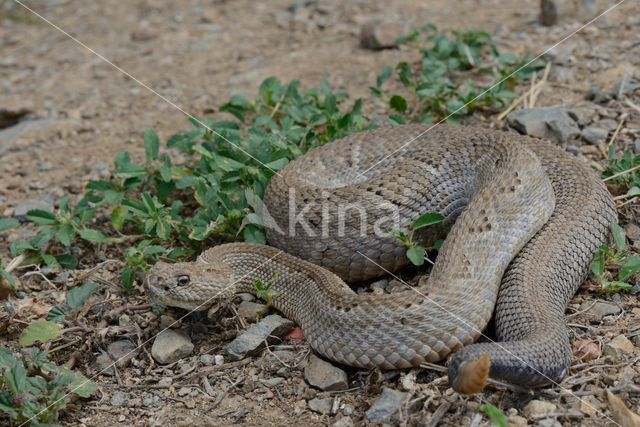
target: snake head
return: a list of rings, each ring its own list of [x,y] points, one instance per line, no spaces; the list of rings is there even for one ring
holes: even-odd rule
[[[161,304],[196,311],[205,311],[213,306],[231,298],[234,293],[234,278],[228,269],[216,267],[207,264],[195,262],[173,263],[158,262],[147,272],[145,280],[152,300]]]

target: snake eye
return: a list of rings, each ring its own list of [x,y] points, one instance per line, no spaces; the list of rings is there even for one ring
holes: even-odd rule
[[[182,276],[178,276],[177,281],[178,284],[183,286],[189,284],[190,282],[190,277],[187,275],[180,275]]]

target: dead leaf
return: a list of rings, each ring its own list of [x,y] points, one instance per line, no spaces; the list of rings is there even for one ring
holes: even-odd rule
[[[623,427],[636,427],[640,426],[640,416],[631,411],[624,403],[621,399],[609,391],[607,391],[607,397],[613,418],[618,423]]]
[[[584,362],[588,362],[595,359],[599,358],[601,356],[601,352],[600,347],[596,341],[590,340],[575,340],[572,344],[574,356],[579,360]]]
[[[46,315],[52,307],[52,305],[38,300],[36,297],[28,297],[16,301],[15,306],[17,312],[24,313],[26,310],[34,314],[39,317]]]

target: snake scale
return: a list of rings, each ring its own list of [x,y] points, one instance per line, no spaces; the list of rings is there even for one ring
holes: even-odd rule
[[[274,307],[299,324],[312,348],[324,357],[346,365],[365,368],[399,369],[439,361],[453,353],[448,363],[449,382],[458,392],[471,393],[481,390],[489,377],[532,388],[562,379],[571,364],[569,336],[564,317],[565,307],[588,273],[588,266],[595,250],[607,241],[611,224],[618,220],[612,198],[598,176],[573,156],[543,140],[487,129],[441,125],[429,130],[424,125],[407,125],[358,133],[324,145],[289,163],[269,184],[263,201],[274,225],[266,230],[270,246],[241,243],[224,244],[205,251],[194,263],[156,264],[147,275],[152,296],[166,305],[201,310],[238,292],[255,291],[255,280],[270,284],[275,292]],[[408,263],[403,242],[385,232],[392,224],[406,230],[424,212],[440,212],[445,218],[443,226],[450,229],[429,277],[415,287],[388,294],[356,294],[346,283],[371,279],[402,268]],[[494,315],[496,341],[473,344]]]

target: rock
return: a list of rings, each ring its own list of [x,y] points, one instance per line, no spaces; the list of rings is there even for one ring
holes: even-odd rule
[[[527,427],[528,423],[527,424],[527,419],[521,416],[515,415],[507,417],[509,427]]]
[[[580,148],[575,145],[569,145],[564,149],[568,152],[574,155],[576,155],[580,154]]]
[[[351,415],[354,411],[354,407],[353,406],[349,404],[345,404],[343,408],[342,409],[342,413],[347,416]]]
[[[15,206],[14,210],[13,215],[17,217],[26,215],[28,211],[37,209],[41,210],[54,211],[54,196],[49,193],[45,193],[37,199],[30,199],[22,202]]]
[[[569,115],[573,120],[577,122],[580,127],[584,126],[591,123],[592,119],[595,114],[595,110],[591,108],[587,107],[575,107],[566,110]]]
[[[587,301],[581,305],[580,309],[581,311],[586,310],[586,314],[589,316],[591,321],[596,322],[601,322],[604,317],[611,315],[616,315],[620,313],[621,309],[618,305],[604,301],[598,301],[592,306],[590,301]]]
[[[114,362],[108,354],[104,352],[98,355],[93,363],[93,365],[98,372],[98,373],[102,375],[113,376],[115,375],[115,371],[113,366],[112,366]]]
[[[214,365],[215,361],[214,356],[209,354],[204,354],[200,356],[200,362],[205,366],[209,366]]]
[[[402,413],[402,406],[408,394],[384,387],[381,394],[366,412],[366,417],[369,422],[376,423],[387,423],[399,420]]]
[[[131,341],[127,340],[121,340],[110,343],[107,348],[107,351],[113,361],[115,361],[118,368],[126,368],[130,363],[132,358],[136,356],[139,351],[135,345]]]
[[[601,87],[596,85],[590,86],[584,98],[597,104],[603,104],[611,100],[611,97],[604,92]]]
[[[129,397],[128,394],[121,391],[116,391],[112,396],[110,401],[112,406],[117,407],[123,406],[126,401],[127,401]]]
[[[304,372],[305,378],[310,385],[324,391],[344,390],[348,388],[348,381],[346,373],[342,369],[338,368],[327,362],[312,354],[309,358],[309,360]]]
[[[557,24],[559,19],[560,7],[559,0],[541,0],[540,5],[540,22],[545,26],[552,26]]]
[[[547,401],[533,400],[527,404],[523,410],[523,413],[527,418],[532,419],[541,418],[555,412],[557,408],[555,404]]]
[[[0,106],[0,129],[11,127],[17,124],[27,115],[31,113],[29,109],[21,107],[15,108],[6,108],[6,106]]]
[[[588,144],[594,145],[601,141],[605,141],[608,136],[609,132],[608,130],[599,128],[594,126],[587,126],[582,131],[582,137]]]
[[[243,301],[247,301],[252,302],[256,300],[256,298],[253,294],[249,293],[238,293],[236,296],[240,298],[242,302]]]
[[[265,346],[265,340],[271,343],[283,336],[294,326],[293,322],[283,318],[275,313],[266,317],[256,324],[252,326],[245,332],[236,338],[224,348],[232,360],[240,360],[248,356],[254,355],[260,352]]]
[[[260,382],[264,385],[268,387],[274,387],[280,384],[285,381],[285,379],[281,377],[272,377],[274,378],[264,379],[260,379]]]
[[[636,335],[631,338],[632,343],[637,347],[640,348],[640,335]]]
[[[397,46],[396,42],[398,38],[409,33],[410,27],[407,22],[391,21],[368,21],[362,25],[360,33],[360,43],[363,48],[375,50],[378,49],[392,48]]]
[[[193,352],[194,346],[188,336],[183,331],[169,329],[161,332],[155,339],[151,349],[151,353],[153,357],[158,363],[163,364],[172,363],[180,359],[189,355]]]
[[[552,418],[546,418],[548,419],[543,419],[538,421],[537,426],[540,427],[562,427],[562,424],[561,424],[556,420]]]
[[[539,108],[520,109],[512,112],[507,116],[507,121],[510,126],[523,134],[541,138],[551,139],[560,142],[566,142],[571,138],[581,134],[575,123],[566,111],[562,108],[550,107],[541,107]]]
[[[238,307],[238,314],[245,319],[249,321],[255,321],[263,316],[267,313],[269,309],[266,305],[253,302],[246,301],[242,301]]]
[[[600,120],[593,125],[594,127],[607,130],[607,131],[611,131],[615,130],[618,126],[618,124],[615,120],[606,118],[608,119],[604,119]]]
[[[170,386],[173,382],[173,378],[171,377],[164,377],[160,379],[157,384],[162,387],[166,387]]]
[[[354,425],[353,420],[348,416],[346,416],[341,418],[333,424],[332,423],[332,427],[351,427]]]
[[[640,240],[640,227],[632,223],[628,223],[625,228],[625,232],[627,237],[633,242]]]
[[[214,358],[214,362],[216,366],[219,366],[224,364],[224,356],[220,355],[215,355]]]
[[[331,411],[332,403],[332,399],[328,398],[320,399],[322,398],[314,398],[308,402],[309,409],[313,411],[324,415],[328,415]]]
[[[634,352],[635,348],[634,344],[623,334],[617,336],[604,346],[603,354],[606,356],[611,356],[618,362],[623,360],[626,354],[630,354]]]
[[[38,133],[55,129],[62,131],[69,126],[69,123],[48,119],[36,119],[34,120],[25,120],[4,129],[0,127],[0,155],[12,148],[13,142],[19,138],[34,133]]]

